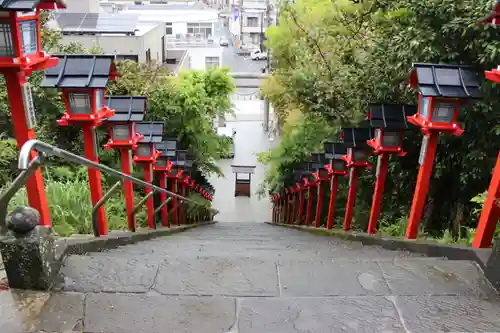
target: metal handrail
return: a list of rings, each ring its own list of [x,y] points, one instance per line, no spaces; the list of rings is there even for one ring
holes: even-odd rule
[[[68,161],[78,164],[87,166],[106,173],[111,174],[120,178],[128,180],[135,184],[147,187],[159,192],[163,192],[172,197],[176,197],[185,202],[190,202],[204,207],[204,205],[192,200],[157,186],[121,172],[104,165],[92,161],[85,158],[69,152],[38,140],[29,140],[22,146],[19,157],[18,164],[18,168],[22,170],[27,169],[29,165],[31,152],[34,150],[47,156],[56,156]]]
[[[155,192],[165,192],[168,196],[179,198],[181,203],[190,202],[196,205],[207,208],[206,206],[195,201],[164,189],[113,169],[104,165],[91,161],[87,159],[51,145],[37,140],[28,140],[22,147],[19,155],[18,166],[21,172],[0,196],[0,234],[4,234],[7,230],[6,225],[6,219],[9,202],[20,189],[25,186],[27,181],[31,176],[43,163],[48,156],[56,156],[71,162],[93,168],[102,172],[113,175],[123,180],[128,180],[135,184],[150,188]],[[104,204],[109,197],[118,187],[117,182],[96,205],[93,211],[93,220],[95,211]],[[31,154],[34,150],[40,154],[31,161]],[[216,215],[218,211],[212,208],[209,209]]]

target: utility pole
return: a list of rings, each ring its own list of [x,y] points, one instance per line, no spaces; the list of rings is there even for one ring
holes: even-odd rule
[[[264,101],[264,132],[268,132],[269,130],[270,104],[269,99],[266,98]],[[266,0],[266,30],[270,25],[271,20],[270,15],[270,1]],[[271,63],[270,59],[271,55],[268,48],[266,47],[267,56],[266,63],[266,69],[267,73],[271,73],[271,69],[270,65]],[[262,27],[263,25],[263,14],[262,12],[261,23],[261,53],[264,49],[264,39],[265,35]]]
[[[243,40],[243,11],[244,13],[243,7],[244,3],[243,0],[240,0],[239,5],[239,15],[240,25],[239,40],[239,44],[240,50]]]

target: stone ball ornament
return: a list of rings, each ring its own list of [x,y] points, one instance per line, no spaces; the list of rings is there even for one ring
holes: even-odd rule
[[[34,230],[38,226],[40,225],[40,221],[41,217],[39,212],[35,209],[30,207],[20,206],[22,207],[17,207],[10,213],[8,215],[6,219],[6,224],[8,229],[16,234],[26,234]]]

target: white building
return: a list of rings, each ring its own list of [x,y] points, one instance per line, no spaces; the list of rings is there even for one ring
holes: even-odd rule
[[[244,0],[242,6],[237,5],[233,5],[233,13],[229,18],[229,29],[235,40],[239,40],[241,45],[242,44],[248,47],[259,47],[263,41],[263,36],[268,26],[274,23],[274,15],[273,8],[269,1],[262,0],[258,1]],[[268,8],[269,3],[269,13],[267,12]]]
[[[67,0],[67,10],[60,10],[49,24],[50,27],[60,29],[63,35],[62,43],[79,42],[88,48],[95,45],[100,47],[107,53],[115,54],[118,59],[129,59],[141,62],[147,62],[165,65],[171,69],[175,58],[179,68],[189,68],[204,69],[217,63],[220,67],[222,49],[213,38],[216,24],[218,20],[218,11],[208,8],[205,4],[196,2],[142,5],[137,5],[133,2],[121,1],[78,0]],[[170,48],[172,53],[176,57],[169,56]],[[184,56],[179,59],[180,53]]]

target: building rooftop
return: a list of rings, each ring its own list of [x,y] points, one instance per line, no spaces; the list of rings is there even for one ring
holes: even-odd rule
[[[163,21],[141,21],[138,15],[134,15],[118,13],[113,14],[107,13],[74,13],[60,12],[55,14],[54,19],[49,22],[49,27],[55,29],[60,29],[65,34],[108,34],[140,36],[145,34],[159,25]]]

